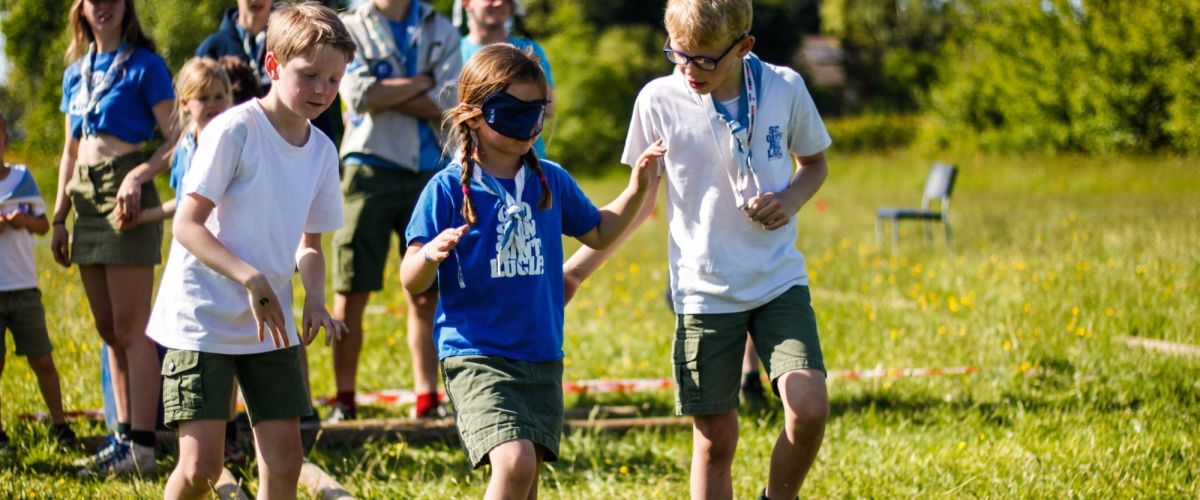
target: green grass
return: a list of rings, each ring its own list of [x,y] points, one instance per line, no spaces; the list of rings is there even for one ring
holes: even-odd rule
[[[968,376],[830,382],[832,413],[820,457],[806,485],[805,495],[821,497],[1200,497],[1200,360],[1126,348],[1119,338],[1131,335],[1200,345],[1200,200],[1200,170],[1189,159],[1016,156],[951,156],[962,169],[952,208],[957,240],[951,256],[940,243],[924,246],[919,224],[905,226],[899,249],[874,247],[873,208],[915,204],[930,159],[913,153],[845,156],[834,153],[829,179],[815,202],[800,213],[798,244],[807,256],[826,361],[830,369],[976,365],[982,372]],[[650,221],[583,289],[567,311],[566,378],[669,376],[672,320],[660,297],[666,278],[664,220],[661,216]],[[631,432],[621,437],[581,432],[564,439],[562,461],[543,469],[540,491],[549,498],[676,498],[686,495],[691,432],[683,430]],[[361,498],[479,497],[487,472],[471,472],[456,444],[371,443],[356,449],[318,449],[310,456]],[[43,409],[31,371],[11,350],[2,382],[3,420],[20,453],[0,460],[0,496],[156,497],[164,479],[85,481],[75,480],[68,465],[79,453],[61,455],[48,446],[43,426],[16,419],[16,415]],[[53,265],[47,246],[39,246],[37,257],[68,408],[98,408],[98,343],[77,274]],[[368,316],[361,389],[406,388],[411,379],[395,263],[391,264],[386,291],[372,301],[397,313]],[[738,498],[754,496],[765,481],[765,464],[781,422],[777,412],[744,413],[734,476]],[[654,416],[668,413],[670,393],[568,398],[568,405],[639,404]],[[334,391],[328,349],[312,350],[313,387],[321,395]],[[596,202],[606,202],[624,185],[623,177],[583,180]],[[41,175],[42,192],[53,193],[53,175]],[[399,415],[401,410],[379,408],[372,415]],[[90,423],[76,430],[99,433]]]

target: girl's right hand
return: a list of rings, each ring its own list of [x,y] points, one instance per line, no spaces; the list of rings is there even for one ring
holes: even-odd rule
[[[276,294],[271,287],[269,282],[263,274],[255,274],[246,284],[251,309],[257,328],[258,339],[260,343],[264,342],[266,333],[270,334],[272,342],[276,348],[285,347],[291,347],[286,327],[285,317]]]
[[[459,227],[444,230],[433,239],[423,246],[420,253],[426,260],[438,263],[443,262],[449,255],[469,229],[469,225],[464,225]]]
[[[64,224],[54,224],[52,233],[51,248],[55,261],[65,268],[69,268],[71,264],[70,258],[69,241],[69,235]]]

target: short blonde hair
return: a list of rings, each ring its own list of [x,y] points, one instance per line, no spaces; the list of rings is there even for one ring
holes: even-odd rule
[[[743,34],[750,31],[753,18],[752,0],[668,0],[664,18],[664,23],[670,37],[677,43],[692,46],[714,43],[730,43]]]
[[[317,3],[310,1],[293,5],[281,4],[271,15],[267,30],[266,50],[275,54],[276,59],[282,64],[297,56],[308,55],[322,45],[342,52],[348,61],[353,60],[356,46],[346,27],[332,10]]]
[[[204,94],[208,90],[215,87],[220,89],[224,93],[227,106],[232,104],[232,86],[225,70],[217,61],[203,57],[194,57],[186,62],[176,75],[175,85],[176,101],[176,112],[181,130],[185,130],[190,123],[194,119],[182,104],[184,100],[193,99]]]

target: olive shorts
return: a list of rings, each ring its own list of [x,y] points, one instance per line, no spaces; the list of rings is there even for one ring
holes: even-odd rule
[[[406,170],[379,168],[354,163],[345,165],[342,182],[344,226],[335,232],[333,240],[334,290],[339,293],[352,292],[369,292],[381,290],[393,232],[400,237],[400,252],[402,256],[407,246],[404,234],[417,202],[424,187],[436,172],[414,172]]]
[[[109,218],[116,206],[117,193],[126,175],[144,161],[144,154],[137,152],[120,156],[97,164],[87,165],[77,164],[73,175],[65,188],[75,210],[74,233],[71,242],[71,261],[81,265],[156,265],[161,263],[162,222],[147,223],[125,231],[118,231]],[[162,205],[153,182],[145,182],[141,188],[140,207],[144,209]]]
[[[235,377],[242,392],[251,424],[261,421],[304,417],[312,414],[313,410],[299,360],[299,347],[291,347],[257,354],[233,355],[172,349],[168,350],[162,362],[162,381],[164,420],[168,427],[175,428],[178,422],[190,420],[228,420],[232,414],[230,406]]]
[[[676,385],[676,412],[683,415],[705,415],[723,413],[737,408],[739,404],[738,394],[745,342],[748,331],[778,395],[777,379],[785,373],[796,370],[809,369],[826,373],[808,286],[795,286],[771,301],[755,309],[738,313],[677,315],[677,325],[673,348],[674,374]]]
[[[47,330],[41,292],[36,288],[25,289],[0,292],[0,357],[5,351],[5,330],[12,331],[16,354],[31,358],[36,358],[52,353],[52,347]]]

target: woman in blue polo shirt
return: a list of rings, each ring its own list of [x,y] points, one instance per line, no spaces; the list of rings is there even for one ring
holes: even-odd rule
[[[142,32],[132,0],[74,0],[68,16],[73,37],[66,56],[70,63],[64,74],[61,109],[66,115],[66,130],[54,214],[52,248],[56,261],[65,267],[77,264],[100,335],[108,345],[117,405],[119,435],[84,464],[88,471],[106,475],[154,472],[154,459],[156,404],[160,387],[159,366],[155,347],[144,331],[150,313],[154,265],[161,262],[162,222],[142,225],[120,232],[116,220],[136,220],[141,209],[161,205],[152,178],[167,168],[177,131],[171,118],[174,96],[170,73],[163,59],[156,54],[153,42]],[[153,137],[156,126],[167,140],[150,156],[143,153],[144,144]],[[67,216],[74,207],[74,238],[68,238]]]

